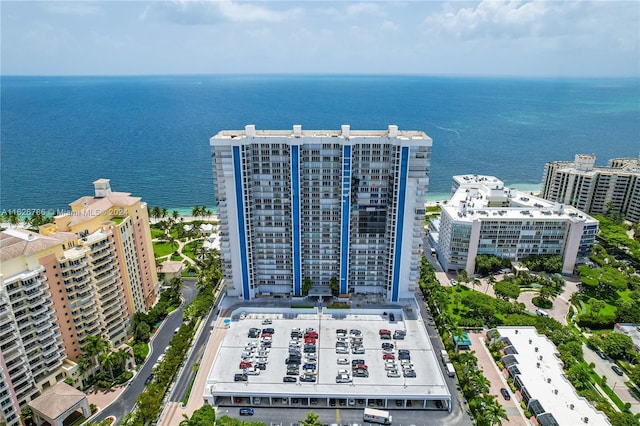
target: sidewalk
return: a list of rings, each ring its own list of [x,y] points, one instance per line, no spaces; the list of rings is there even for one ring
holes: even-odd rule
[[[478,368],[482,371],[484,376],[490,381],[489,391],[492,395],[496,395],[498,401],[505,409],[509,419],[502,421],[502,425],[528,426],[529,424],[521,410],[518,402],[515,397],[511,392],[511,399],[506,401],[499,391],[502,388],[510,389],[503,376],[499,371],[485,345],[482,333],[470,332],[469,337],[473,343],[471,347],[475,352],[478,363]]]
[[[183,414],[191,417],[194,411],[204,406],[203,395],[206,384],[206,381],[220,346],[226,334],[226,329],[223,325],[224,316],[220,312],[213,331],[205,329],[201,331],[204,333],[212,333],[208,341],[190,394],[188,403],[186,407],[181,407],[181,403],[173,402],[169,402],[165,408],[160,425],[163,426],[178,426],[184,419]],[[210,324],[203,322],[201,327],[210,327]]]

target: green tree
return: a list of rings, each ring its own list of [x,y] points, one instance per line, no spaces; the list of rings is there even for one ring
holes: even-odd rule
[[[190,418],[183,414],[184,420],[179,423],[180,426],[209,426],[213,425],[216,419],[215,411],[212,407],[208,405],[204,405],[199,409],[195,411]]]
[[[100,363],[102,368],[109,371],[111,380],[114,381],[115,379],[114,371],[114,367],[118,367],[117,366],[119,362],[118,357],[114,352],[107,352],[100,355]]]
[[[178,210],[173,210],[171,214],[172,217],[176,222],[180,216],[180,214]]]
[[[485,406],[485,416],[488,421],[490,425],[502,425],[502,420],[508,420],[508,416],[503,406],[496,401],[495,396],[492,402]]]
[[[628,335],[621,333],[613,332],[603,333],[602,337],[601,349],[613,359],[630,359],[634,357],[633,341]]]
[[[337,277],[336,276],[332,276],[330,280],[330,287],[333,295],[335,296],[339,295],[339,290],[340,292],[339,285],[339,281]]]
[[[319,415],[311,411],[310,410],[307,414],[306,418],[300,421],[301,426],[322,426],[323,424],[319,419]]]
[[[313,283],[310,278],[306,277],[303,281],[301,290],[303,295],[306,296],[313,285]]]
[[[160,207],[156,206],[152,208],[150,213],[153,218],[157,220],[161,217],[162,211],[162,210]]]
[[[33,414],[31,409],[27,406],[21,409],[22,419],[25,426],[30,426],[34,425],[33,418]]]
[[[520,292],[520,287],[516,282],[504,281],[497,282],[493,287],[496,295],[502,298],[507,300],[512,299],[516,300],[519,296]]]
[[[148,342],[150,338],[150,333],[151,329],[149,325],[145,322],[141,322],[136,325],[134,332],[134,338],[135,342]]]
[[[590,376],[592,369],[585,362],[581,362],[573,365],[569,368],[568,373],[568,378],[575,388],[579,390],[584,390],[590,388]]]

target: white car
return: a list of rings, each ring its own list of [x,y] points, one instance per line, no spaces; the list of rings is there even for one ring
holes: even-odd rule
[[[390,371],[388,370],[393,370],[397,369],[397,364],[394,362],[388,362],[386,363],[385,364],[385,370]]]
[[[347,358],[338,358],[337,360],[337,364],[342,365],[347,365],[349,362]]]
[[[336,348],[336,353],[339,354],[348,354],[349,351],[348,350],[346,347],[340,347]]]
[[[387,377],[392,378],[396,378],[401,376],[398,370],[393,369],[395,370],[391,370],[387,371]]]
[[[451,281],[450,281],[452,286],[456,286],[457,284],[457,280],[453,279],[451,279]]]
[[[339,371],[338,369],[337,375],[349,375],[349,371],[345,369],[340,369]]]
[[[352,381],[352,380],[348,375],[344,374],[341,374],[336,376],[336,383],[351,383]]]
[[[248,375],[260,375],[260,369],[254,368],[250,368],[252,369],[245,369],[244,373]]]

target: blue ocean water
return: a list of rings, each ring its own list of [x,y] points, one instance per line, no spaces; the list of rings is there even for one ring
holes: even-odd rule
[[[341,124],[350,124],[353,129],[384,129],[391,123],[403,129],[423,130],[434,139],[430,177],[429,199],[447,198],[454,174],[473,173],[495,175],[510,185],[535,189],[541,180],[545,161],[571,160],[576,153],[594,153],[602,166],[609,158],[640,155],[640,82],[636,79],[614,80],[542,80],[389,76],[187,76],[145,77],[1,77],[0,209],[63,209],[71,201],[93,192],[92,180],[110,177],[112,189],[140,196],[152,206],[186,209],[198,204],[213,207],[213,186],[208,139],[222,129],[242,129],[247,124],[255,124],[258,129],[287,129],[298,123],[307,129],[338,129]]]

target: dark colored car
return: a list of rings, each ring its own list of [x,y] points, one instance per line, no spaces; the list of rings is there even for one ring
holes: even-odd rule
[[[505,388],[501,388],[500,391],[505,400],[510,400],[510,395],[507,389]]]
[[[240,408],[239,413],[242,416],[250,416],[254,415],[254,409],[252,408]]]
[[[248,380],[248,376],[247,374],[237,373],[234,376],[234,381],[246,381]]]
[[[273,335],[275,331],[274,330],[273,328],[265,328],[261,331],[264,333],[267,333]]]
[[[148,385],[153,379],[154,375],[152,374],[151,374],[146,378],[145,383],[145,385]]]
[[[391,322],[395,321],[395,315],[392,313],[389,314],[389,319]]]
[[[622,376],[623,376],[624,373],[623,372],[617,365],[612,365],[611,368],[617,375]]]
[[[283,377],[283,382],[288,383],[295,383],[297,382],[297,378],[292,376],[287,376]]]
[[[329,401],[329,405],[332,407],[336,406],[336,400],[332,398]]]

